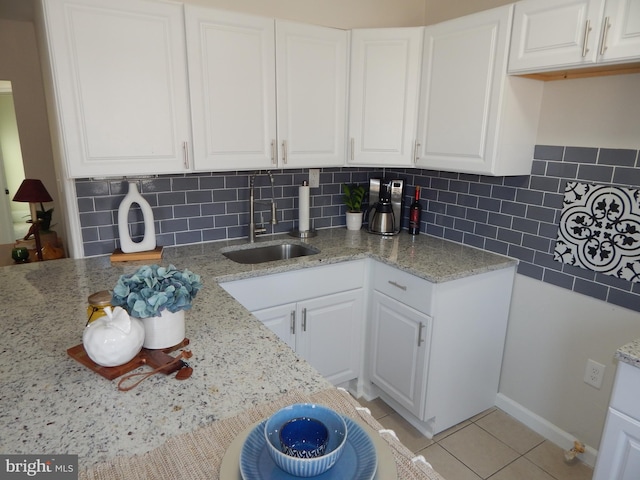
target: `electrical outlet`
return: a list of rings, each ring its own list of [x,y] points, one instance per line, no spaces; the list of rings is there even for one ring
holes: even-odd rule
[[[605,367],[605,365],[599,363],[592,360],[588,359],[584,377],[584,382],[598,389],[600,389],[602,385],[603,378]]]
[[[316,169],[313,168],[309,169],[309,186],[312,188],[318,188],[319,186],[320,169]]]

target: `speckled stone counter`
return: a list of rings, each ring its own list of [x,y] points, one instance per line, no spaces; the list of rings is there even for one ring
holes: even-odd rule
[[[202,276],[204,286],[186,316],[187,332],[193,357],[188,361],[194,368],[192,378],[181,382],[170,376],[154,375],[130,392],[118,392],[117,381],[108,381],[67,356],[66,349],[80,343],[85,322],[88,295],[99,290],[112,289],[120,274],[132,272],[145,262],[111,264],[108,257],[79,260],[69,259],[2,267],[3,286],[0,290],[0,450],[4,453],[78,453],[81,468],[116,456],[146,452],[173,436],[231,416],[292,390],[310,394],[326,389],[331,385],[222,289],[219,282],[363,258],[372,257],[434,282],[441,282],[514,265],[514,260],[423,235],[414,238],[406,234],[389,238],[338,229],[320,231],[317,237],[304,241],[321,250],[317,255],[256,265],[243,265],[232,262],[220,253],[221,249],[244,245],[245,241],[229,241],[165,249],[162,264],[174,263],[179,269],[188,268]],[[287,236],[261,237],[260,242],[280,242],[293,240]]]
[[[635,367],[640,368],[640,338],[619,348],[616,352],[615,356],[618,360],[629,364]]]

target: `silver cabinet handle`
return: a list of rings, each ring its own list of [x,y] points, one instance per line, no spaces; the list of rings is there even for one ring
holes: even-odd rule
[[[271,143],[271,161],[272,165],[276,165],[276,152],[275,154],[276,147],[275,140],[272,140]]]
[[[396,287],[404,291],[408,290],[407,289],[407,287],[403,285],[401,285],[394,281],[390,280],[389,279],[388,283],[395,287]]]
[[[588,38],[590,33],[592,29],[590,25],[590,21],[591,20],[587,19],[585,25],[585,31],[583,40],[583,44],[582,57],[586,57],[587,54],[589,50],[588,47]]]
[[[302,310],[302,326],[303,332],[306,332],[307,328],[307,310],[308,309],[304,308]]]
[[[295,326],[296,314],[295,310],[292,310],[290,314],[290,328],[291,334],[295,335],[296,332],[294,331],[296,330]]]
[[[419,163],[418,162],[419,156],[419,148],[421,144],[416,140],[414,143],[413,162],[415,164]]]
[[[183,160],[185,168],[187,169],[191,168],[189,166],[189,159],[188,142],[184,141],[186,142],[183,142]]]
[[[355,141],[355,140],[352,136],[350,139],[350,160],[353,161],[354,159]]]
[[[284,164],[287,164],[287,147],[286,140],[283,140],[282,144],[282,148],[283,152],[282,153],[282,159]]]
[[[599,54],[603,56],[607,48],[606,44],[608,32],[611,26],[610,22],[609,21],[609,17],[607,16],[604,20],[600,42],[600,49]]]
[[[422,337],[422,333],[424,328],[424,324],[421,322],[420,321],[419,328],[418,343],[418,347],[420,347],[424,340]]]

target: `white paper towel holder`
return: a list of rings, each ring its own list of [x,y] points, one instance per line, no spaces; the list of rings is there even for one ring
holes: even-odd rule
[[[312,228],[303,230],[299,230],[303,222],[307,227],[310,221],[309,216],[309,184],[307,180],[305,180],[300,188],[299,193],[300,198],[299,203],[299,213],[298,220],[299,222],[298,229],[292,229],[289,233],[290,236],[301,238],[308,238],[315,237],[318,233]],[[306,200],[305,206],[302,207],[303,189]],[[303,214],[303,209],[307,209],[304,212],[304,217]]]
[[[317,236],[317,232],[315,229],[311,229],[306,231],[300,231],[297,229],[292,229],[289,233],[290,236],[300,238],[311,238]]]

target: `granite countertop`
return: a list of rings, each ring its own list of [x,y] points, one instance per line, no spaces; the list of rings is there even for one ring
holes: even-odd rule
[[[629,364],[635,367],[640,368],[640,338],[619,348],[616,352],[615,356],[618,360]]]
[[[424,235],[413,237],[406,234],[388,238],[342,229],[319,230],[318,236],[304,241],[321,250],[317,255],[257,265],[236,264],[222,255],[219,250],[247,244],[242,240],[218,242],[165,249],[162,264],[174,263],[179,269],[188,268],[202,276],[204,286],[186,317],[187,335],[193,355],[189,362],[194,368],[192,378],[180,382],[171,375],[154,375],[130,392],[118,392],[117,380],[108,381],[67,356],[66,350],[82,342],[82,332],[86,322],[87,296],[95,291],[112,289],[121,273],[130,273],[146,262],[111,264],[108,256],[77,260],[69,259],[2,267],[0,271],[7,280],[0,292],[0,383],[0,450],[4,453],[78,453],[81,467],[87,467],[115,456],[142,453],[162,444],[167,438],[233,415],[293,390],[310,395],[331,385],[219,286],[220,282],[369,257],[388,263],[433,282],[441,282],[515,265],[515,260]],[[264,236],[259,242],[301,241],[285,236]]]

